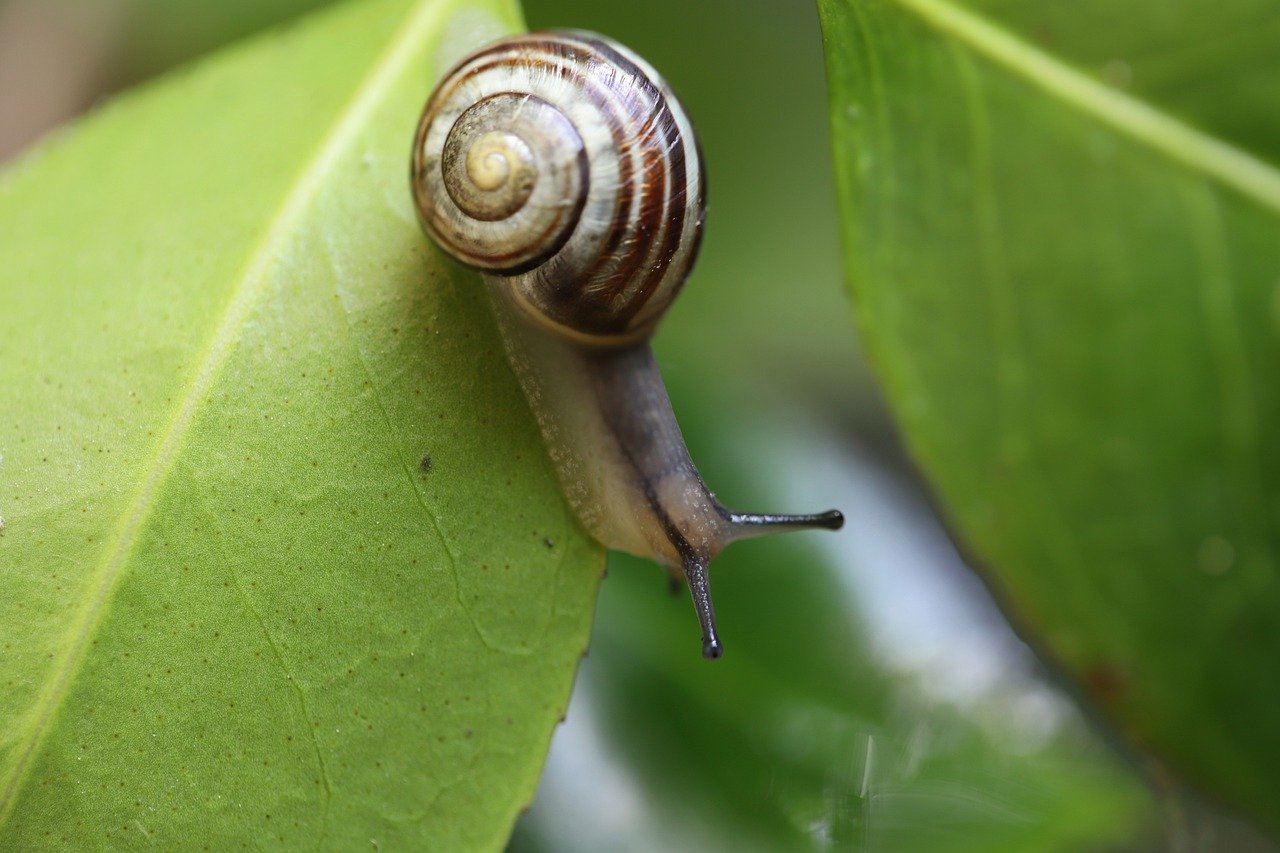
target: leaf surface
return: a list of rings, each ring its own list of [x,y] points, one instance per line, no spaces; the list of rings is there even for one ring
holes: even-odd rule
[[[500,847],[518,810],[528,802],[587,637],[601,555],[567,514],[529,414],[504,360],[479,286],[431,250],[417,225],[405,177],[413,128],[433,79],[464,50],[518,24],[518,12],[506,0],[375,0],[341,7],[287,31],[263,37],[112,103],[26,157],[0,179],[0,750],[0,848],[228,845]]]
[[[1280,794],[1280,694],[1269,674],[1280,655],[1278,557],[1280,510],[1280,381],[1280,239],[1280,12],[1263,0],[1062,4],[1037,0],[820,0],[831,88],[831,109],[848,272],[865,338],[910,446],[1016,617],[1133,738],[1205,788],[1278,828],[1274,803]]]

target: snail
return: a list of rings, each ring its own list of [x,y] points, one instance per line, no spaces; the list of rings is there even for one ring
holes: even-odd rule
[[[611,39],[585,32],[552,31],[509,37],[465,57],[442,79],[428,100],[413,143],[411,182],[419,218],[426,233],[454,260],[483,273],[508,358],[538,423],[566,500],[587,532],[607,547],[650,557],[687,582],[701,627],[704,658],[722,654],[708,580],[708,563],[731,541],[781,530],[842,527],[838,510],[809,515],[762,515],[729,511],[707,489],[690,458],[647,339],[689,274],[698,249],[706,209],[703,165],[692,126],[671,90],[648,63]]]

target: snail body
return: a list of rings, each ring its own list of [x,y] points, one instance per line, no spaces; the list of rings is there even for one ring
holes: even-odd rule
[[[428,101],[414,143],[411,183],[422,227],[445,252],[484,275],[508,357],[532,408],[567,500],[585,529],[605,546],[652,558],[687,580],[701,624],[705,657],[721,655],[708,581],[707,564],[731,541],[782,529],[841,526],[838,511],[808,516],[768,516],[734,513],[721,506],[706,487],[689,457],[647,338],[680,290],[696,257],[706,207],[703,167],[692,126],[668,85],[645,61],[605,37],[579,32],[545,32],[505,39],[471,54],[444,77]]]

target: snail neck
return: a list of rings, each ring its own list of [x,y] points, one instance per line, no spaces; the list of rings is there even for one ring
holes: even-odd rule
[[[585,529],[605,546],[655,559],[670,568],[680,570],[686,558],[681,542],[708,560],[719,551],[726,516],[702,483],[688,454],[647,340],[632,342],[616,347],[586,346],[529,321],[502,279],[490,278],[489,291],[508,358],[530,404],[568,502]]]

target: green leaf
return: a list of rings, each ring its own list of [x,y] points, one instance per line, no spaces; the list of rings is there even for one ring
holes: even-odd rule
[[[375,0],[342,7],[284,33],[271,35],[114,102],[22,161],[0,180],[0,641],[0,847],[268,846],[498,848],[528,801],[586,641],[601,555],[567,514],[531,419],[501,352],[480,287],[430,249],[416,222],[406,180],[411,133],[432,80],[463,50],[519,22],[508,0]]]
[[[1280,655],[1280,527],[1280,376],[1280,239],[1280,13],[1266,0],[1091,2],[906,0],[821,0],[847,267],[865,337],[911,448],[1006,598],[1009,609],[1128,734],[1198,784],[1278,829],[1280,692],[1271,674]]]

